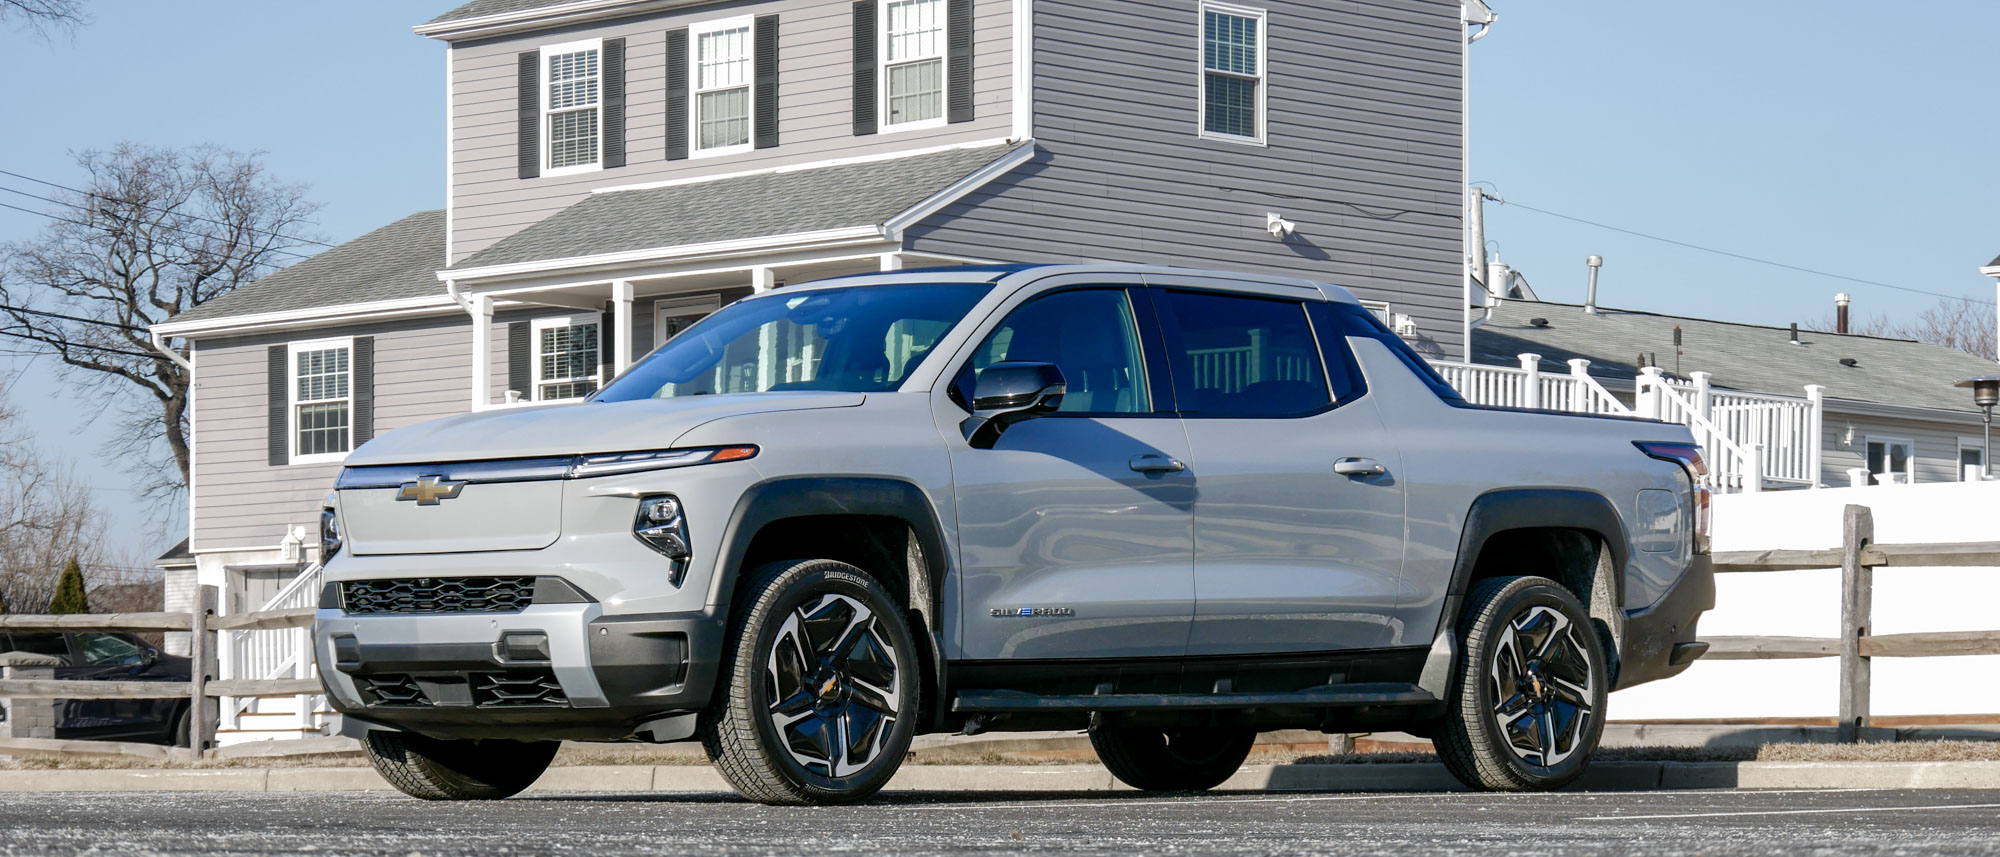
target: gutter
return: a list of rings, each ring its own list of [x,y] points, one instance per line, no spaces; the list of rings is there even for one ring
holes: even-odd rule
[[[188,359],[165,344],[163,334],[156,329],[149,329],[149,340],[154,350],[166,356],[191,374],[194,372],[194,367]]]
[[[721,0],[579,0],[572,2],[525,10],[421,24],[411,27],[415,34],[431,38],[450,41],[494,36],[599,20],[715,3]]]

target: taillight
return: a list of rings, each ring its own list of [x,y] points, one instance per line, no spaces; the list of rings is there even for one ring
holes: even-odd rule
[[[1692,549],[1695,554],[1708,554],[1711,531],[1711,490],[1708,480],[1709,474],[1700,447],[1685,443],[1635,442],[1635,446],[1650,457],[1678,463],[1690,480],[1690,493],[1689,500],[1694,519]]]

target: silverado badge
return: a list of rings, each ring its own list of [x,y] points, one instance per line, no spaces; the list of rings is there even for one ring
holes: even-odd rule
[[[400,501],[414,501],[421,506],[430,506],[439,505],[442,500],[456,499],[467,482],[461,481],[447,481],[443,476],[429,475],[419,477],[416,481],[402,483],[396,499]]]
[[[993,617],[1018,617],[1071,616],[1075,615],[1071,607],[1021,607],[1019,608],[993,608],[989,614]]]

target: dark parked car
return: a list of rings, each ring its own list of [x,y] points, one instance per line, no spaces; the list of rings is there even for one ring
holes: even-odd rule
[[[0,633],[0,652],[22,651],[61,657],[65,664],[55,669],[56,680],[94,680],[186,682],[191,676],[189,658],[164,654],[150,644],[130,634],[118,632],[84,631],[63,633],[18,632]],[[187,699],[82,699],[60,700],[57,738],[141,741],[185,746],[187,742]]]

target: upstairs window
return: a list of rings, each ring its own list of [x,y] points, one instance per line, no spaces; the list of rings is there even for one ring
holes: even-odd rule
[[[351,339],[293,343],[290,347],[292,378],[292,462],[337,461],[352,450],[352,406]]]
[[[601,40],[592,40],[542,48],[544,90],[542,99],[546,160],[544,176],[599,169],[602,131],[601,105],[602,101],[600,60]]]
[[[533,324],[535,349],[533,357],[535,374],[534,401],[555,401],[581,399],[597,391],[599,384],[600,358],[599,315],[589,315],[536,319]]]
[[[1216,3],[1203,3],[1201,117],[1203,137],[1261,144],[1265,139],[1265,11]]]
[[[880,78],[883,96],[883,125],[885,130],[942,124],[945,120],[945,106],[947,33],[945,0],[889,0],[884,6]]]
[[[752,148],[752,18],[745,16],[689,28],[693,43],[691,77],[694,85],[695,99],[693,138],[696,152],[705,155],[729,154]]]

